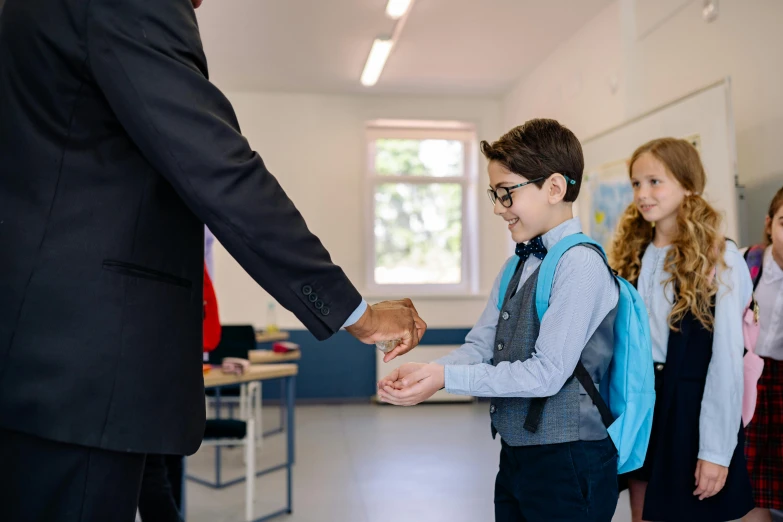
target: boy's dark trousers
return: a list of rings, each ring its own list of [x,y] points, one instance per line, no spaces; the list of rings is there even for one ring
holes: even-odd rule
[[[609,437],[601,441],[580,441],[557,444],[512,447],[502,441],[499,470],[495,487],[495,522],[610,522],[616,509],[618,498],[617,471],[617,452]]]

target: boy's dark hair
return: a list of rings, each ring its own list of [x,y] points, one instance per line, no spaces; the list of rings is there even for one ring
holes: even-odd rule
[[[575,181],[575,185],[568,183],[564,201],[569,202],[575,201],[580,191],[584,167],[584,159],[580,142],[572,132],[553,119],[532,119],[506,133],[499,139],[491,144],[485,140],[480,143],[480,149],[488,161],[496,161],[512,172],[531,180],[541,177],[548,178],[555,173],[559,173]],[[545,179],[536,183],[539,188],[543,185]]]

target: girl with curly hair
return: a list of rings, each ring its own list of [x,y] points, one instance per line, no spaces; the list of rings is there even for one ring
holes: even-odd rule
[[[644,144],[635,151],[628,166],[635,199],[622,216],[611,250],[611,263],[620,275],[636,285],[649,311],[657,395],[650,444],[644,466],[624,477],[629,483],[633,521],[727,521],[741,518],[754,507],[744,456],[741,418],[743,391],[743,350],[742,315],[752,295],[752,285],[745,263],[735,244],[721,236],[721,216],[702,196],[707,178],[697,150],[685,140],[662,138]]]

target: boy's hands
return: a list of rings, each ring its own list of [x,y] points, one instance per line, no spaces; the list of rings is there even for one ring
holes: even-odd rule
[[[693,494],[701,500],[714,496],[722,490],[726,481],[728,472],[728,468],[714,463],[698,459],[695,473],[696,483],[696,489]]]
[[[407,363],[399,367],[378,382],[378,390],[382,390],[385,386],[389,386],[395,389],[400,389],[402,386],[402,379],[427,365],[424,363],[417,363]]]
[[[397,369],[378,383],[378,397],[381,401],[402,406],[411,406],[426,400],[443,387],[445,382],[445,367],[437,364],[408,363]]]

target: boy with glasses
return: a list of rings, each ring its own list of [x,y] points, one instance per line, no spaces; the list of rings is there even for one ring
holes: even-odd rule
[[[597,384],[601,382],[612,359],[614,343],[613,328],[620,291],[600,252],[582,244],[564,252],[556,268],[548,308],[539,322],[536,310],[536,286],[540,266],[547,253],[561,238],[581,232],[581,225],[572,208],[580,189],[584,164],[581,145],[572,132],[553,120],[535,119],[513,129],[492,144],[482,141],[480,150],[488,160],[489,194],[495,213],[504,220],[517,247],[515,256],[505,263],[517,263],[505,293],[501,296],[501,280],[507,266],[497,276],[486,308],[460,348],[430,364],[409,363],[397,369],[379,383],[379,399],[398,405],[418,404],[443,387],[451,393],[492,398],[489,409],[493,435],[501,435],[500,469],[495,484],[495,521],[611,521],[617,502],[617,454],[598,409],[573,375],[580,360]]]

